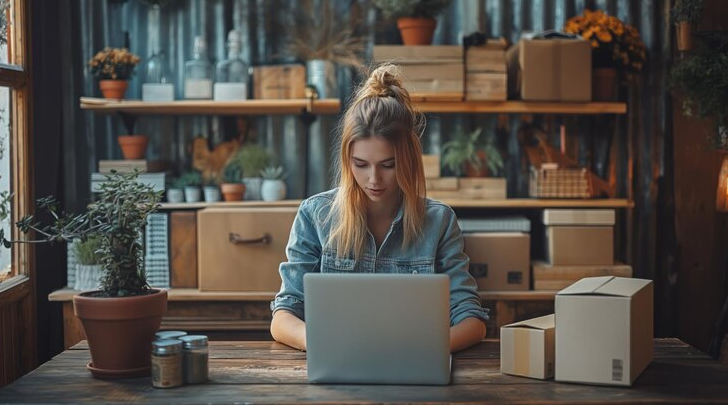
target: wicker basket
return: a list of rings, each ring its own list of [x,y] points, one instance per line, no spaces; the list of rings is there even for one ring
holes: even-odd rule
[[[543,167],[531,169],[529,185],[529,196],[535,198],[588,198],[592,197],[592,192],[587,170],[583,168],[579,169],[572,169]]]

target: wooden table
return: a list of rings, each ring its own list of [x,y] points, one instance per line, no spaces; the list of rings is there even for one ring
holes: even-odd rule
[[[660,339],[656,341],[655,359],[631,388],[606,387],[559,383],[504,375],[499,373],[499,340],[489,340],[454,356],[452,383],[448,386],[313,385],[307,383],[305,354],[274,342],[210,342],[210,380],[207,384],[186,386],[170,389],[153,389],[148,378],[111,381],[95,380],[85,368],[90,355],[84,342],[66,351],[0,391],[0,403],[147,403],[151,404],[228,403],[368,403],[413,402],[443,403],[456,402],[563,404],[634,403],[728,403],[728,368],[717,363],[701,352],[675,339]]]

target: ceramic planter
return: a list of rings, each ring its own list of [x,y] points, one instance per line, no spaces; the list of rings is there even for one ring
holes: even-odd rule
[[[404,45],[430,45],[432,42],[433,36],[436,26],[436,20],[431,18],[402,17],[397,20],[397,26],[400,32]]]
[[[124,158],[129,160],[138,159],[143,159],[145,155],[147,146],[150,138],[146,135],[120,135],[117,139],[122,151]]]
[[[125,80],[99,80],[99,87],[101,91],[104,98],[111,99],[123,99],[126,90],[128,86],[128,82]]]
[[[166,196],[168,202],[173,203],[180,203],[185,201],[184,189],[173,188],[169,188],[171,189],[167,189]]]
[[[94,297],[92,292],[73,296],[74,314],[81,320],[91,353],[91,361],[87,366],[94,377],[102,379],[114,379],[150,376],[150,361],[151,343],[160,325],[162,316],[167,310],[167,292],[163,290],[155,290],[151,294],[139,296],[123,297]]]
[[[184,192],[186,202],[190,203],[199,202],[201,199],[201,191],[199,187],[195,186],[189,186],[185,187]]]
[[[276,201],[285,199],[287,190],[285,182],[281,180],[272,180],[264,179],[261,188],[261,196],[264,201]]]
[[[216,202],[220,201],[221,197],[220,190],[218,186],[204,186],[204,196],[205,202]]]
[[[244,200],[261,200],[261,188],[263,180],[261,177],[247,177],[242,179],[246,187],[246,191],[244,196]]]
[[[242,200],[245,193],[246,187],[243,183],[223,183],[221,186],[221,191],[223,195],[224,201],[238,201]]]

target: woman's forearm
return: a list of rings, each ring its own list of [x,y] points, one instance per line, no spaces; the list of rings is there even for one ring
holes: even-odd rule
[[[305,322],[304,322],[293,314],[285,310],[279,310],[274,313],[271,323],[270,331],[273,338],[277,341],[297,349],[305,351],[306,349],[306,343]]]
[[[469,317],[450,328],[450,351],[455,352],[469,347],[481,341],[486,336],[486,326],[479,318]]]

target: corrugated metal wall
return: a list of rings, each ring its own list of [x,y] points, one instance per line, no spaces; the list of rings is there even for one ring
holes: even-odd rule
[[[670,129],[666,112],[670,98],[666,88],[666,73],[671,57],[671,36],[665,21],[670,1],[585,0],[455,0],[440,18],[434,44],[459,44],[463,35],[479,30],[491,37],[503,37],[516,42],[522,32],[561,28],[566,20],[586,8],[601,9],[635,26],[640,32],[648,50],[645,69],[638,82],[621,91],[620,98],[628,102],[629,114],[620,116],[581,117],[569,116],[539,116],[538,117],[430,114],[424,141],[426,151],[436,154],[455,129],[486,126],[506,153],[506,170],[509,197],[524,197],[527,192],[527,165],[519,140],[524,118],[533,119],[530,124],[545,130],[558,147],[558,127],[565,123],[569,136],[567,152],[615,186],[619,197],[635,199],[635,209],[621,212],[618,243],[624,259],[635,265],[636,276],[654,278],[657,180],[663,175],[665,149],[664,136]],[[168,55],[180,95],[184,62],[191,57],[192,37],[203,33],[208,41],[209,55],[213,63],[224,57],[226,33],[234,27],[244,33],[244,58],[252,65],[293,61],[285,48],[291,29],[286,29],[285,16],[303,4],[294,0],[172,0],[162,10],[159,43]],[[103,46],[122,46],[124,30],[129,32],[131,49],[145,59],[152,45],[147,24],[147,7],[138,0],[130,0],[121,4],[99,0],[63,0],[68,6],[68,14],[63,17],[74,46],[62,64],[71,70],[66,84],[66,102],[75,107],[81,95],[97,95],[96,83],[84,70],[84,62]],[[259,141],[268,147],[292,174],[287,181],[291,198],[303,197],[303,182],[308,181],[309,195],[330,188],[330,153],[337,117],[325,117],[313,126],[310,140],[309,179],[302,178],[304,128],[296,116],[255,118],[253,127]],[[88,199],[88,177],[100,159],[121,157],[114,136],[124,131],[119,119],[80,111],[76,106],[68,115],[64,132],[71,135],[65,141],[69,207],[77,207]],[[194,135],[206,136],[212,145],[236,135],[234,118],[186,116],[182,117],[144,117],[138,120],[137,132],[151,134],[149,157],[171,160],[178,171],[189,165],[186,147]],[[334,1],[338,16],[347,16],[353,8],[364,15],[364,24],[357,29],[369,38],[369,53],[373,44],[398,43],[398,34],[392,22],[383,21],[367,0]],[[358,79],[355,72],[339,68],[339,84],[344,100]],[[138,74],[131,83],[127,98],[139,98],[141,78]],[[313,6],[317,11],[320,0],[313,0]],[[143,72],[144,59],[138,71]]]

